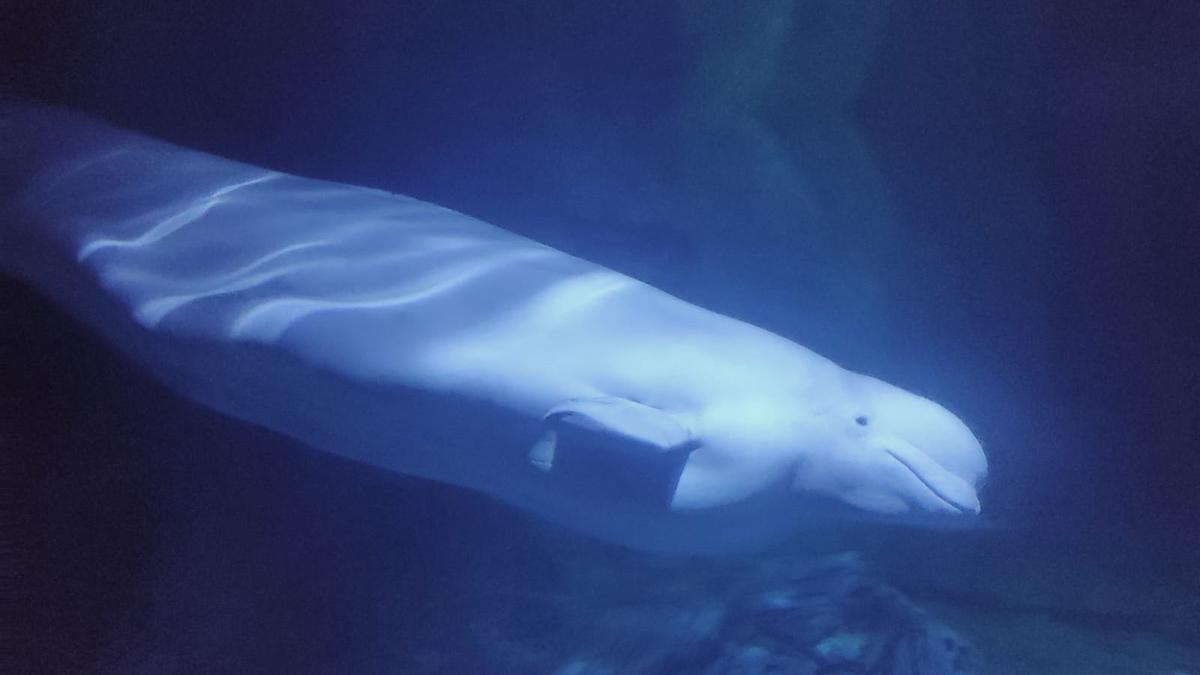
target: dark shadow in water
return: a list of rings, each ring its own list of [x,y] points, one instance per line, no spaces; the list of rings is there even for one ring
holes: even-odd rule
[[[506,584],[518,576],[527,589],[552,580],[550,560],[538,556],[525,518],[477,494],[384,472],[307,449],[267,431],[215,415],[174,396],[24,288],[7,281],[0,286],[0,322],[7,328],[0,344],[0,362],[6,364],[0,411],[3,451],[12,467],[19,576],[19,639],[33,672],[396,672],[425,652],[449,651],[461,660],[459,672],[483,672],[456,640],[477,610],[479,584]]]

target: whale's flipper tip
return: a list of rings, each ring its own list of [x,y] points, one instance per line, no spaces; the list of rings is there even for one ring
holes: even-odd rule
[[[530,451],[528,457],[531,464],[536,468],[544,472],[549,472],[553,467],[555,453],[557,442],[557,434],[554,429],[550,429],[545,432],[533,446]]]

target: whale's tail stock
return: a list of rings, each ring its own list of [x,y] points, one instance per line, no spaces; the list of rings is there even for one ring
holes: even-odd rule
[[[62,109],[24,100],[0,93],[0,157],[4,158],[0,165],[0,203],[5,205],[21,191],[55,151],[68,150],[71,145],[68,138],[71,134],[71,128],[81,126],[81,119]]]
[[[41,130],[36,127],[37,113],[40,107],[0,92],[0,271],[10,271],[19,261],[22,247],[18,235],[18,229],[23,227],[16,203],[25,191],[31,176],[36,170],[37,154],[34,142],[30,140],[30,135],[38,135]]]
[[[84,278],[76,269],[78,243],[94,224],[89,216],[98,200],[105,200],[107,193],[101,177],[81,170],[111,154],[113,148],[138,136],[115,130],[86,115],[62,108],[0,94],[0,273],[21,279],[62,302],[74,305]]]
[[[0,94],[0,272],[24,276],[21,272],[30,265],[30,257],[35,255],[31,228],[35,227],[21,205],[34,178],[41,172],[51,153],[53,130],[63,113],[56,109]]]
[[[91,224],[85,216],[97,199],[103,199],[108,192],[104,180],[118,180],[120,175],[83,171],[113,155],[121,146],[141,137],[137,134],[115,129],[87,115],[62,108],[0,94],[0,271],[26,276],[46,266],[47,256],[73,258],[73,249]]]
[[[0,173],[0,208],[7,210],[10,203],[22,189],[31,167],[31,144],[22,138],[27,134],[32,116],[37,107],[0,92]]]

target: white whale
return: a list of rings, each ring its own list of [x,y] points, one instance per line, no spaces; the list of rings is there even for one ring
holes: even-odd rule
[[[11,104],[0,107],[0,262],[5,270],[27,280],[173,389],[218,411],[276,430],[315,448],[399,472],[475,489],[578,530],[635,547],[692,552],[761,542],[842,508],[877,514],[975,514],[986,461],[978,440],[960,420],[938,404],[838,365],[777,335],[680,300],[641,282],[441,207],[386,192],[286,175],[183,149],[57,109]]]

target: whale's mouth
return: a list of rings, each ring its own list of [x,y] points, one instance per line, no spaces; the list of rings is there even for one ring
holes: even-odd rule
[[[891,448],[885,448],[886,452],[916,477],[930,493],[951,510],[963,514],[972,515],[980,513],[980,505],[975,491],[967,482],[943,468],[919,450],[910,447],[899,451]]]

